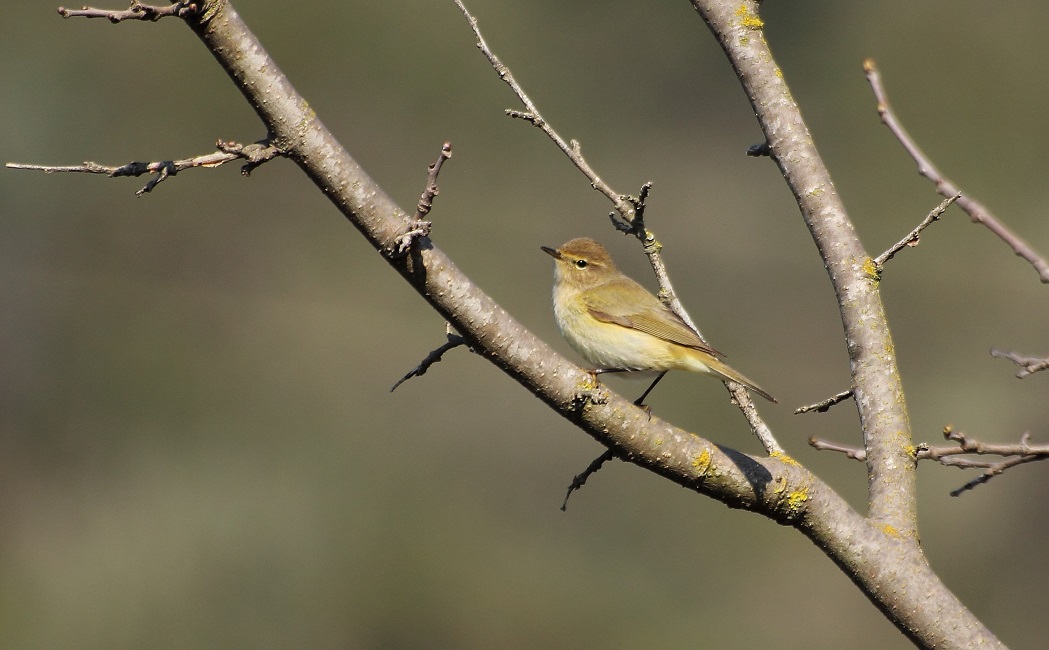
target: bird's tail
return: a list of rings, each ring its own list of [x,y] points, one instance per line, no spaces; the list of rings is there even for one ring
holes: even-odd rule
[[[732,381],[743,385],[749,390],[774,403],[779,403],[773,396],[746,377],[717,359],[712,359],[706,362],[712,373],[724,380]]]

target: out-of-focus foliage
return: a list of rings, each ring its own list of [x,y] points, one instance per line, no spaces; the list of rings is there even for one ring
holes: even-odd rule
[[[0,646],[16,648],[357,647],[909,647],[829,560],[797,533],[693,495],[631,466],[611,463],[559,512],[563,489],[601,449],[485,362],[460,350],[391,395],[390,384],[444,340],[443,323],[383,262],[291,164],[276,161],[243,180],[233,169],[185,172],[139,200],[132,193],[145,181],[0,170]],[[790,195],[771,162],[742,155],[761,135],[727,63],[689,3],[471,1],[490,43],[565,137],[576,138],[598,172],[624,193],[654,181],[649,215],[684,303],[714,344],[783,402],[762,410],[785,446],[863,508],[863,466],[806,447],[810,435],[858,442],[851,403],[823,416],[790,416],[791,409],[847,387],[847,360],[830,286]],[[451,1],[293,3],[240,1],[238,8],[322,119],[402,207],[413,206],[443,140],[454,142],[434,211],[434,240],[507,309],[563,351],[549,310],[550,260],[537,249],[583,234],[605,240],[625,270],[652,286],[637,244],[611,231],[606,204],[536,130],[501,115],[515,101],[474,48],[473,38]],[[877,254],[914,226],[939,200],[878,121],[860,63],[876,58],[901,119],[944,171],[1041,250],[1049,254],[1045,105],[1049,104],[1049,7],[1017,3],[819,2],[765,4],[766,34],[870,252]],[[217,138],[251,141],[264,135],[252,113],[202,46],[178,21],[113,26],[104,21],[62,21],[45,1],[10,3],[0,24],[0,151],[5,162],[112,163],[203,154]],[[935,442],[944,423],[992,441],[1049,438],[1048,375],[1017,382],[1008,363],[986,355],[991,346],[1048,354],[1049,290],[999,242],[954,209],[887,266],[883,286],[917,438]],[[1032,464],[956,500],[945,495],[969,476],[932,465],[920,468],[922,540],[948,585],[1007,643],[1028,648],[1048,635],[1045,502],[1049,468]],[[656,414],[728,446],[759,451],[716,381],[669,377],[649,401]],[[630,396],[643,385],[612,380]]]

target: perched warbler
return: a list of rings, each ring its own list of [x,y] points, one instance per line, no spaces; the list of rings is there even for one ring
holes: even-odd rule
[[[607,249],[590,238],[576,238],[556,249],[540,247],[556,260],[553,299],[555,317],[560,331],[569,344],[590,363],[598,366],[597,372],[684,370],[710,374],[720,379],[736,382],[772,402],[778,401],[753,382],[721,361],[721,354],[707,344],[685,322],[642,286],[616,269]]]

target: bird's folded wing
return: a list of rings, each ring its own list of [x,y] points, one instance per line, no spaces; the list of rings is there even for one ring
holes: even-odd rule
[[[634,305],[628,313],[617,313],[623,311],[622,306],[607,305],[608,301],[589,292],[584,297],[588,312],[597,320],[637,330],[676,344],[696,349],[717,356],[724,356],[704,342],[687,324],[650,294],[653,304]]]

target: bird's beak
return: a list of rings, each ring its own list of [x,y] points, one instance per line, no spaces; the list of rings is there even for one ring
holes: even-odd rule
[[[562,260],[562,255],[558,250],[544,246],[541,246],[540,249],[544,252],[558,260]]]

